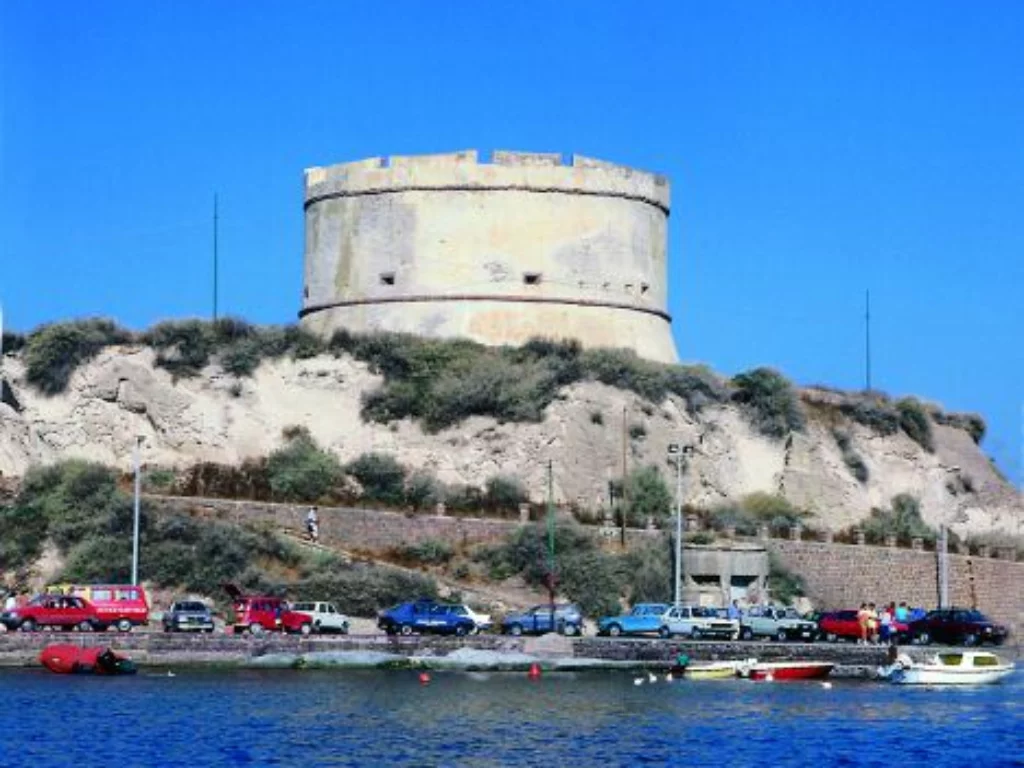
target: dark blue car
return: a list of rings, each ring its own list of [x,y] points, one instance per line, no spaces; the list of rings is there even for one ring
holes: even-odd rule
[[[475,622],[468,614],[463,606],[438,603],[430,600],[421,600],[401,604],[382,612],[378,618],[378,627],[390,635],[401,634],[406,635],[417,633],[453,634],[459,636],[473,634],[477,628]]]

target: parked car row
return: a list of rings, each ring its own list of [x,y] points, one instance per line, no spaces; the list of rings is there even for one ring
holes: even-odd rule
[[[955,608],[931,610],[923,617],[907,622],[893,620],[891,626],[896,642],[902,644],[912,643],[923,644],[936,643],[972,646],[987,643],[1001,645],[1008,636],[1008,628],[993,622],[977,610]],[[845,610],[823,614],[818,622],[819,637],[830,642],[846,641],[857,641],[861,639],[862,633],[856,610]]]

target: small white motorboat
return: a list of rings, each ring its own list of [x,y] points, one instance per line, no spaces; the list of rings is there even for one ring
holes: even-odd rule
[[[1014,665],[1005,661],[992,652],[964,650],[937,653],[923,662],[914,662],[907,654],[900,654],[893,665],[883,670],[883,676],[893,683],[907,685],[974,685],[995,683],[1011,674],[1014,670]]]

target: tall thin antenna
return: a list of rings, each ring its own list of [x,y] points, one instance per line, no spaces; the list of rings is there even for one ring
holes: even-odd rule
[[[865,351],[866,391],[870,392],[872,390],[871,371],[871,347],[870,324],[870,289],[866,290],[865,317]]]
[[[218,198],[216,193],[214,194],[213,217],[213,319],[215,323],[218,318],[218,218]]]
[[[626,519],[628,510],[627,475],[627,406],[623,404],[622,421],[622,474],[621,497],[622,501],[620,537],[622,546],[626,547]]]

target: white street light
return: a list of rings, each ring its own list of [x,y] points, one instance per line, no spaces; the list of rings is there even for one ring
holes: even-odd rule
[[[674,459],[676,466],[676,483],[675,506],[676,527],[675,546],[674,591],[674,605],[677,607],[681,606],[681,576],[682,554],[682,469],[684,455],[693,453],[693,446],[688,445],[682,446],[676,442],[668,445],[667,454]]]

